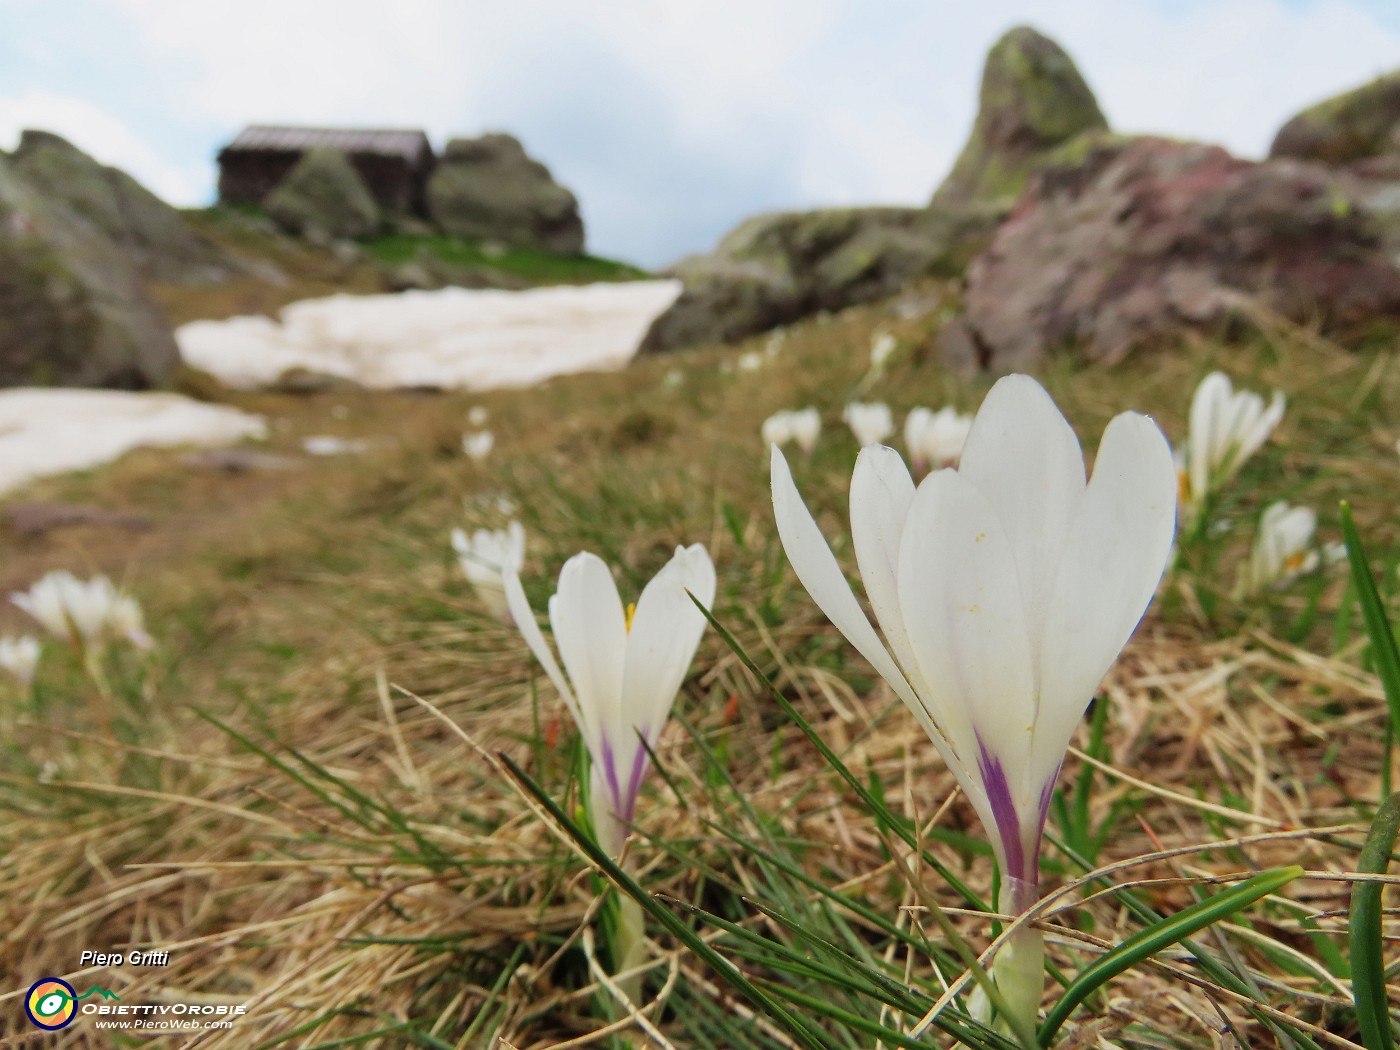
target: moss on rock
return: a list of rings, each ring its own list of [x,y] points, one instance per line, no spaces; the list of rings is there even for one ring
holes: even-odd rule
[[[1400,70],[1380,77],[1365,85],[1309,107],[1288,120],[1278,132],[1270,148],[1270,157],[1288,157],[1338,165],[1400,151]]]
[[[978,113],[972,131],[951,172],[933,196],[930,206],[944,210],[974,205],[1009,211],[1040,160],[1059,146],[1086,131],[1107,129],[1108,125],[1093,94],[1067,53],[1054,41],[1025,25],[1006,32],[991,48],[983,70]]]

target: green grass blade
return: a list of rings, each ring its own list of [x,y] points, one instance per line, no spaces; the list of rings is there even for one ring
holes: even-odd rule
[[[1304,872],[1299,865],[1264,872],[1140,931],[1101,957],[1078,976],[1051,1010],[1039,1033],[1041,1047],[1048,1047],[1062,1025],[1081,1002],[1109,980],[1159,951],[1238,911],[1287,884]]]
[[[878,1001],[912,1016],[921,1016],[934,1003],[930,997],[912,995],[910,990],[884,975],[868,969],[848,955],[829,945],[834,962],[845,969],[838,969],[800,951],[771,940],[739,924],[674,898],[665,898],[695,915],[700,921],[729,933],[739,943],[730,949],[735,954],[762,965],[765,970],[797,975],[818,981],[827,989],[827,1001],[834,1003],[833,991],[840,989],[868,1001]],[[775,994],[786,998],[787,986],[775,986]]]
[[[709,966],[718,976],[779,1024],[806,1050],[831,1050],[831,1044],[824,1036],[751,982],[730,962],[637,883],[589,836],[579,828],[544,790],[506,754],[500,753],[498,757],[525,791],[539,803],[562,830],[569,835],[591,861],[622,891],[628,894],[654,919]]]
[[[790,931],[801,941],[868,983],[868,995],[915,1016],[920,1016],[933,1005],[934,999],[893,979],[888,975],[866,966],[859,960],[838,946],[826,940],[794,919],[749,898],[750,904],[775,923]]]
[[[1381,681],[1389,709],[1392,735],[1400,726],[1400,654],[1357,530],[1349,504],[1344,500],[1340,506],[1340,523],[1354,584],[1371,644],[1370,649],[1376,672]]]
[[[1210,979],[1223,988],[1245,998],[1247,1004],[1255,991],[1240,975],[1232,971],[1225,961],[1217,958],[1211,950],[1189,938],[1182,938],[1181,945],[1194,956],[1196,966]],[[1116,887],[1106,877],[1098,876],[1089,885],[1109,892],[1113,900],[1140,921],[1149,924],[1160,922],[1163,918],[1140,898],[1133,890]],[[1307,1050],[1322,1050],[1318,1043],[1303,1029],[1290,1027],[1286,1032],[1280,1021],[1250,1005],[1244,1007],[1256,1021],[1275,1035],[1285,1047],[1295,1044]],[[1047,829],[1046,838],[1084,873],[1091,871],[1093,866],[1086,858],[1077,854],[1072,847]]]
[[[769,981],[760,979],[764,986],[771,987],[797,1006],[813,1012],[823,1012],[846,1027],[875,1037],[889,1044],[914,1050],[928,1050],[930,1043],[921,1037],[911,1038],[893,1031],[875,1022],[835,1006],[819,998],[787,988],[780,988]],[[985,1046],[1005,1046],[1003,1041],[995,1042],[968,1027],[956,1026],[963,1034],[958,1037],[967,1046],[977,1048]]]
[[[1353,993],[1362,1039],[1368,1050],[1393,1050],[1394,1044],[1388,1003],[1382,933],[1382,896],[1385,883],[1379,882],[1358,882],[1352,890],[1349,930]],[[1373,874],[1386,874],[1400,827],[1400,791],[1389,797],[1378,810],[1360,856],[1358,871]]]

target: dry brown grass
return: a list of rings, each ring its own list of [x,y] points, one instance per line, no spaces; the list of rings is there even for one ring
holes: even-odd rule
[[[846,562],[845,492],[855,448],[836,419],[863,371],[873,327],[887,326],[911,352],[873,390],[900,410],[921,402],[974,408],[988,384],[948,378],[922,357],[934,317],[901,319],[876,306],[800,326],[758,373],[720,374],[736,351],[707,351],[491,396],[334,395],[247,400],[274,419],[274,451],[314,431],[373,438],[369,454],[274,474],[214,479],[180,468],[177,453],[141,452],[96,475],[44,482],[25,498],[75,498],[148,516],[154,528],[139,538],[82,529],[7,548],[0,574],[11,588],[59,565],[122,575],[143,600],[162,648],[148,667],[127,659],[115,666],[114,739],[99,732],[94,691],[51,645],[40,708],[9,698],[0,721],[0,840],[0,1045],[28,1045],[19,998],[43,974],[112,988],[127,1002],[248,1003],[234,1029],[171,1046],[372,1046],[570,1046],[606,1024],[583,946],[597,902],[585,863],[531,808],[491,756],[505,750],[552,792],[570,790],[573,728],[515,632],[490,620],[459,578],[445,541],[452,525],[492,519],[479,502],[501,492],[516,500],[530,537],[526,584],[539,608],[564,557],[586,547],[617,564],[623,593],[637,589],[678,542],[705,541],[721,571],[717,615],[854,772],[879,779],[890,807],[926,827],[931,851],[978,894],[991,889],[979,828],[920,730],[812,606],[786,567],[772,530],[758,425],[774,409],[817,403],[828,430],[797,482]],[[1193,884],[1278,864],[1301,863],[1313,874],[1229,929],[1199,939],[1257,974],[1261,1000],[1331,1047],[1356,1040],[1345,984],[1328,972],[1312,938],[1340,939],[1363,817],[1379,794],[1386,709],[1376,678],[1361,667],[1355,629],[1333,644],[1344,580],[1327,580],[1311,625],[1305,585],[1246,607],[1221,599],[1208,619],[1191,596],[1213,580],[1174,580],[1103,687],[1111,708],[1106,756],[1089,811],[1096,823],[1127,802],[1100,860],[1163,912],[1189,905]],[[881,829],[712,632],[678,709],[697,736],[672,723],[658,750],[670,782],[653,776],[639,823],[682,851],[639,840],[633,859],[648,888],[780,932],[740,899],[774,900],[772,873],[727,836],[797,841],[810,874],[906,925],[927,922]],[[1400,545],[1394,501],[1400,379],[1390,350],[1348,354],[1303,333],[1278,331],[1252,345],[1132,359],[1114,371],[1053,365],[1043,379],[1087,442],[1123,407],[1148,410],[1178,439],[1194,381],[1218,364],[1245,386],[1285,388],[1291,408],[1273,443],[1242,475],[1221,571],[1226,592],[1258,509],[1278,497],[1315,505],[1333,539],[1337,498],[1350,497],[1372,552],[1393,561]],[[1177,952],[1117,980],[1066,1045],[1274,1046],[1275,1038]],[[690,1029],[700,1001],[714,1003],[760,1045],[785,1046],[688,953],[659,940],[652,1021],[675,1046],[705,1046]],[[1121,903],[1084,885],[1051,905],[1051,955],[1070,972],[1136,927]],[[480,467],[453,453],[469,403],[488,405],[498,451]],[[167,968],[79,970],[82,949],[168,948]],[[932,982],[930,965],[857,916],[850,927],[899,971]],[[979,948],[991,932],[932,871],[919,878]],[[84,1019],[50,1045],[107,1046]],[[1076,878],[1050,849],[1047,893]],[[723,753],[731,792],[697,741]],[[1069,758],[1064,783],[1077,783],[1084,762]],[[23,625],[10,609],[0,630]]]

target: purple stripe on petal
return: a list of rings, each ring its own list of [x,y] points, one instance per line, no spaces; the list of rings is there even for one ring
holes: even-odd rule
[[[601,762],[606,782],[612,797],[613,807],[615,811],[621,810],[621,799],[618,781],[615,756],[610,741],[605,737],[601,740],[602,751]]]
[[[634,754],[633,764],[628,781],[626,796],[621,800],[620,812],[628,822],[632,821],[641,781],[649,765],[649,754],[639,741]],[[644,733],[638,728],[638,735],[645,739]],[[651,743],[649,738],[646,743]]]
[[[1019,880],[1026,880],[1025,859],[1016,810],[1005,771],[999,758],[991,754],[978,736],[979,753],[978,762],[979,771],[997,827],[995,831],[1001,839],[1007,868],[1006,876]]]

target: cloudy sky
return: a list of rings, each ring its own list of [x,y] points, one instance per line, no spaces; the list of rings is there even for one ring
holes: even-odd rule
[[[423,127],[439,146],[448,136],[508,129],[581,198],[591,250],[653,266],[710,246],[734,223],[759,211],[849,203],[923,203],[951,164],[973,120],[980,65],[989,45],[1005,28],[1027,21],[1057,39],[1077,61],[1114,128],[1217,141],[1246,156],[1261,156],[1281,121],[1300,107],[1400,66],[1400,2],[1393,0],[986,0],[972,5],[945,0],[262,0],[0,0],[0,148],[11,148],[22,126],[57,130],[106,162],[121,165],[175,204],[205,204],[213,198],[215,151],[247,122]]]

